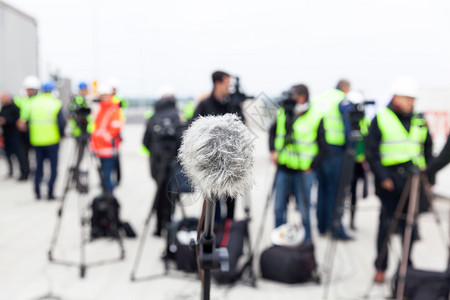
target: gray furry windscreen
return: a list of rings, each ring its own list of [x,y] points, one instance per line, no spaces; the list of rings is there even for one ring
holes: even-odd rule
[[[247,190],[249,190],[253,183],[253,178],[252,173],[254,161],[253,155],[254,145],[254,137],[248,129],[236,115],[232,114],[227,114],[222,116],[214,116],[200,117],[194,121],[184,133],[181,146],[179,150],[178,157],[180,161],[184,172],[196,189],[202,192],[204,196],[210,199],[221,196],[228,196],[235,197],[239,195],[244,195]]]

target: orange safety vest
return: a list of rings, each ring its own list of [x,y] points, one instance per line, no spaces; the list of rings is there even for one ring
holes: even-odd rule
[[[91,150],[96,153],[99,158],[111,158],[118,149],[121,141],[119,134],[124,124],[124,119],[122,111],[119,106],[120,105],[113,103],[110,98],[108,101],[104,101],[100,103],[100,108],[95,117],[93,127],[93,131],[91,134]]]

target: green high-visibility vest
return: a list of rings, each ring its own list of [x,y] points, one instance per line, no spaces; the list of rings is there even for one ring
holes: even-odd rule
[[[357,141],[356,146],[356,152],[355,161],[358,162],[362,162],[366,159],[365,152],[364,139],[368,134],[368,129],[370,125],[370,121],[365,117],[364,118],[360,120],[359,125],[361,134],[361,138]]]
[[[339,106],[340,100],[332,105],[331,109],[324,115],[323,119],[323,123],[325,131],[325,137],[328,144],[333,145],[341,146],[345,144],[345,129],[343,121],[342,116],[339,110]],[[344,96],[346,95],[342,93]]]
[[[321,115],[315,111],[309,110],[304,114],[297,118],[293,125],[293,131],[288,137],[286,130],[286,116],[284,110],[280,109],[278,112],[276,130],[275,149],[278,153],[278,163],[294,170],[308,170],[310,167],[313,160],[318,153],[319,150],[317,142],[317,132],[321,119]],[[287,139],[291,142],[286,143]]]
[[[428,131],[425,120],[416,115],[411,118],[411,126],[409,132],[407,131],[393,111],[388,108],[386,108],[377,113],[377,123],[382,135],[379,149],[381,157],[381,163],[385,166],[390,166],[404,163],[411,161],[417,166],[422,169],[426,167],[426,163],[424,155],[424,145]]]
[[[183,111],[185,119],[188,120],[192,119],[193,116],[195,111],[196,105],[195,107],[195,103],[193,100],[189,100],[183,107]]]
[[[60,141],[60,137],[57,116],[62,106],[62,102],[50,93],[42,93],[44,94],[39,94],[32,99],[29,105],[29,117],[28,115],[30,138],[30,142],[32,146],[47,146],[56,144]]]
[[[20,119],[22,120],[26,120],[28,119],[29,109],[29,104],[31,100],[34,96],[32,97],[16,97],[14,98],[14,102],[19,109],[20,111]]]

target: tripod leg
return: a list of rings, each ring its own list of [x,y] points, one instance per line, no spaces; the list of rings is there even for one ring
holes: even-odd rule
[[[415,218],[417,213],[418,207],[419,190],[420,186],[419,181],[419,174],[415,174],[412,178],[411,189],[411,197],[408,208],[407,217],[407,225],[404,234],[402,260],[399,271],[398,279],[397,292],[396,299],[399,300],[403,299],[407,266],[408,259],[410,255],[410,243],[411,243],[413,227],[415,223]]]
[[[151,217],[154,212],[154,210],[156,197],[152,206],[146,219],[142,234],[141,233],[141,238],[139,242],[138,250],[133,266],[130,277],[131,281],[135,281],[136,278],[135,275],[137,271],[137,268],[141,258],[143,249],[144,248],[149,229]]]
[[[58,209],[57,216],[57,220],[52,237],[50,248],[48,252],[48,257],[49,261],[53,261],[53,252],[56,246],[58,238],[62,220],[64,209],[66,197],[68,192],[70,188],[70,185],[73,180],[74,172],[76,165],[69,167],[66,172],[66,181],[64,189],[63,194],[60,200],[60,206]],[[76,149],[77,153],[80,150],[78,146]],[[80,155],[75,155],[78,156]]]

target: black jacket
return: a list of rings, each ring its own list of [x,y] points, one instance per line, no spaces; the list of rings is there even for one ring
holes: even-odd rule
[[[311,166],[312,170],[317,170],[324,157],[327,155],[328,145],[325,138],[325,131],[323,125],[323,118],[319,125],[317,135],[317,139],[319,150],[318,154],[313,160]],[[269,148],[270,152],[275,151],[275,146],[276,126],[277,122],[274,122],[271,126],[269,130]],[[283,165],[278,165],[278,167],[286,171],[291,172],[296,172],[299,170],[294,170],[290,169]]]
[[[226,100],[222,102],[215,98],[213,92],[212,92],[210,96],[206,99],[199,103],[195,110],[192,120],[195,120],[199,116],[206,116],[211,115],[218,116],[223,115],[227,113],[235,113],[241,118],[244,123],[245,119],[241,109],[240,105],[231,105],[230,101]]]
[[[366,140],[366,156],[372,171],[374,174],[377,181],[380,182],[388,178],[390,178],[388,168],[387,168],[381,164],[381,158],[379,148],[381,141],[381,132],[378,126],[377,117],[375,117],[372,121],[369,129],[369,133]],[[396,111],[391,102],[388,106],[397,116],[404,127],[409,132],[411,124],[411,120],[414,114],[405,115],[401,113]],[[425,159],[428,164],[432,156],[432,140],[428,130],[426,139],[424,145],[424,153]]]
[[[174,99],[161,99],[155,103],[155,111],[153,116],[147,121],[145,133],[143,139],[143,144],[150,152],[151,173],[153,178],[158,181],[163,178],[168,176],[168,170],[177,154],[177,151],[180,145],[182,132],[183,132],[184,128],[181,124],[176,104]]]
[[[0,112],[0,116],[5,118],[6,122],[2,127],[3,127],[3,131],[5,139],[8,139],[10,136],[17,135],[19,132],[16,125],[17,120],[20,118],[20,111],[18,107],[12,102],[11,104],[2,107]]]
[[[450,162],[450,134],[444,147],[440,153],[436,158],[432,159],[430,163],[428,165],[427,172],[431,180],[430,181],[434,182],[434,177],[436,173]]]

